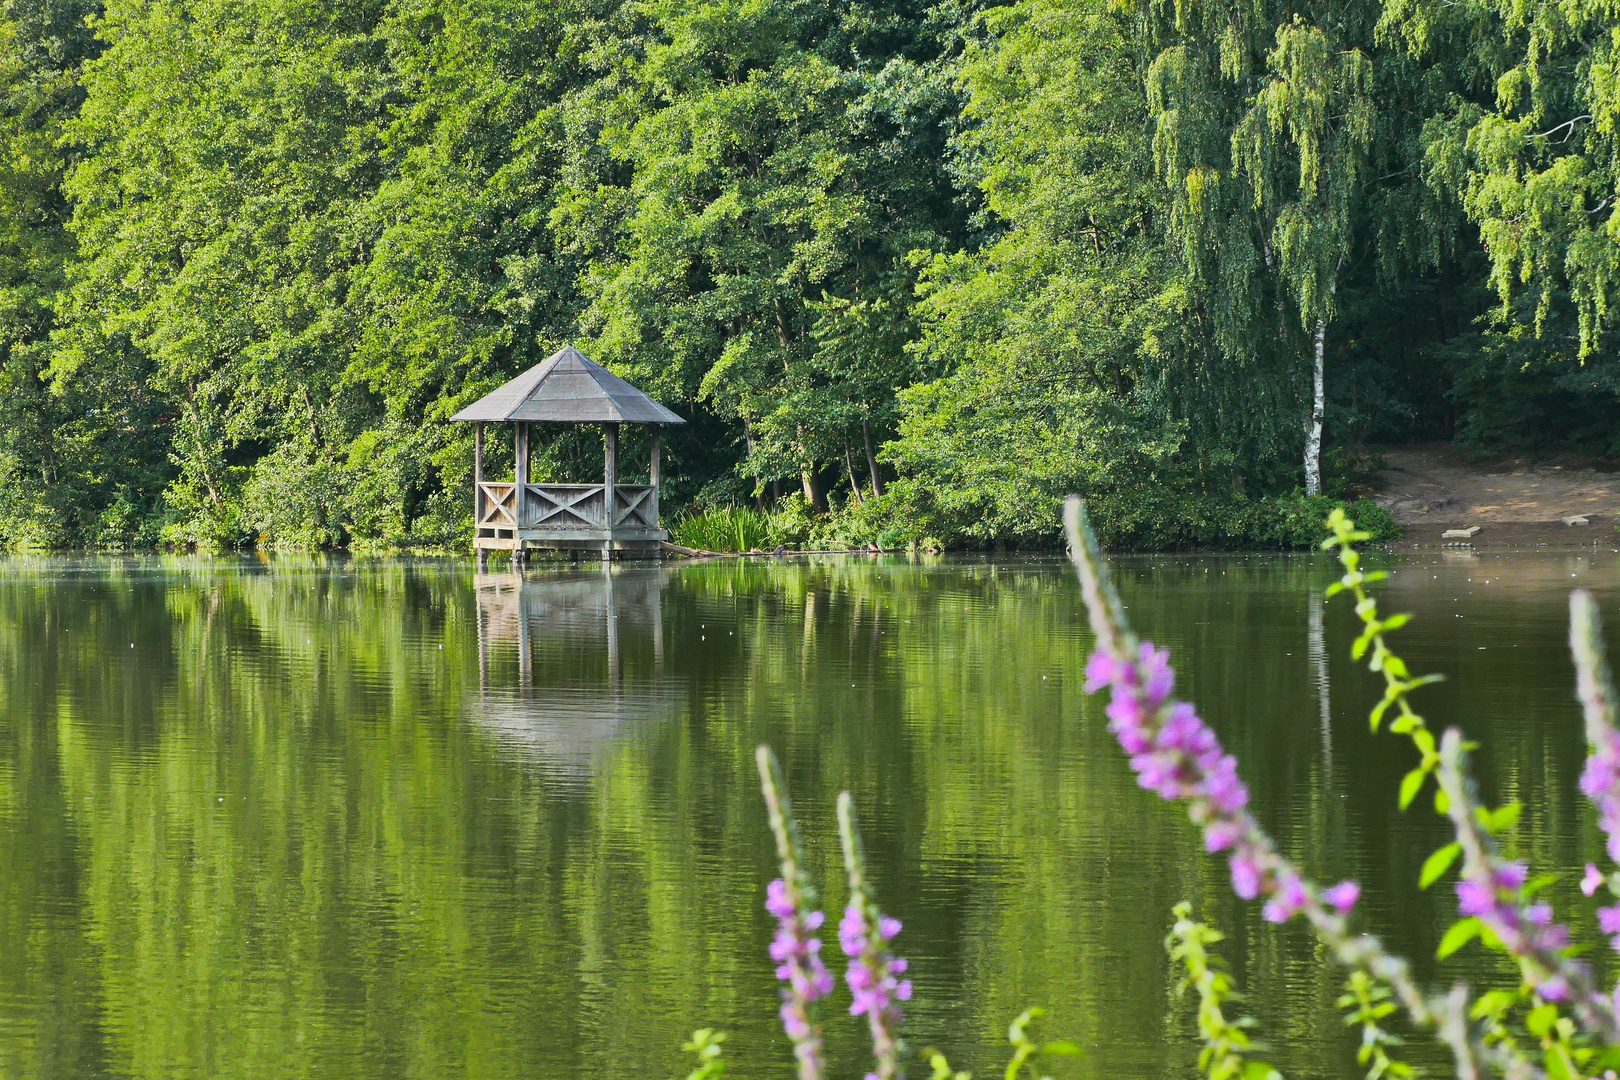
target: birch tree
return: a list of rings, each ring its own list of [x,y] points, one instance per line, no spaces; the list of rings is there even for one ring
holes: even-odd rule
[[[1335,315],[1339,275],[1353,244],[1353,212],[1361,186],[1374,125],[1371,60],[1358,49],[1338,47],[1327,32],[1296,17],[1277,31],[1276,46],[1267,58],[1270,75],[1233,134],[1233,157],[1250,190],[1253,204],[1271,224],[1265,250],[1275,253],[1275,269],[1309,336],[1312,387],[1303,463],[1306,495],[1320,494],[1322,437],[1325,407],[1325,353],[1327,328]]]
[[[1371,61],[1361,50],[1339,46],[1328,32],[1297,15],[1286,19],[1260,2],[1178,7],[1162,30],[1168,40],[1149,71],[1149,99],[1156,120],[1155,157],[1171,197],[1171,220],[1190,271],[1203,289],[1217,341],[1228,358],[1255,357],[1269,336],[1282,358],[1297,356],[1298,345],[1285,309],[1291,306],[1306,335],[1311,391],[1305,423],[1304,478],[1307,495],[1320,493],[1326,330],[1334,315],[1338,276],[1353,243],[1352,214],[1372,133]]]

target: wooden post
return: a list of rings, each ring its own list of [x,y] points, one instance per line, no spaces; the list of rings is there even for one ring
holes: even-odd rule
[[[529,448],[529,425],[523,421],[516,424],[515,443],[515,487],[513,504],[517,527],[521,531],[526,503],[526,486],[528,482]],[[520,546],[515,551],[521,552]]]
[[[659,526],[660,518],[659,500],[661,441],[661,425],[652,425],[649,480],[651,491],[649,498],[651,506],[650,517],[655,529]]]
[[[483,521],[485,510],[482,486],[483,480],[484,424],[481,420],[475,424],[475,450],[474,467],[475,489],[475,536],[477,533],[477,525]]]
[[[604,526],[611,532],[614,526],[616,513],[616,500],[618,437],[619,430],[617,423],[604,424]],[[603,552],[604,561],[610,561],[612,550],[612,540],[604,541]]]

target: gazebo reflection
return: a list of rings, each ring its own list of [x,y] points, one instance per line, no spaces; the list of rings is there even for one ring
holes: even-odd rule
[[[562,573],[537,579],[533,574],[479,574],[474,577],[477,605],[480,687],[477,720],[510,747],[580,768],[628,722],[656,720],[668,714],[669,703],[662,687],[664,652],[661,602],[664,574],[659,568],[604,564],[600,569]],[[516,649],[515,679],[509,656]]]

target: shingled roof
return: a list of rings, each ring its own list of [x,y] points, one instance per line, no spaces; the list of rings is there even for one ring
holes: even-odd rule
[[[451,416],[452,421],[609,422],[680,424],[686,421],[619,377],[568,345],[483,398]]]

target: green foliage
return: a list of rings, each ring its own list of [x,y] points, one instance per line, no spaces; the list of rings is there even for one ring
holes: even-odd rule
[[[1361,1025],[1361,1040],[1357,1050],[1357,1062],[1367,1069],[1366,1078],[1372,1080],[1387,1077],[1397,1080],[1417,1076],[1413,1066],[1389,1057],[1389,1050],[1402,1044],[1403,1040],[1383,1028],[1383,1021],[1398,1009],[1392,990],[1362,970],[1353,970],[1347,979],[1345,992],[1336,1002],[1345,1013],[1344,1021],[1347,1026]]]
[[[1349,504],[1326,495],[1305,496],[1297,491],[1259,499],[1225,498],[1139,488],[1096,500],[1094,514],[1099,534],[1114,548],[1160,549],[1168,547],[1314,549],[1323,537],[1322,520],[1334,509],[1352,510],[1358,519],[1366,521],[1376,544],[1397,540],[1402,532],[1385,509],[1365,500]],[[1016,527],[993,517],[996,502],[985,494],[977,520],[963,511],[948,514],[937,500],[925,499],[916,484],[903,480],[891,486],[885,497],[839,511],[818,533],[827,539],[853,547],[876,543],[886,549],[937,538],[959,545],[982,545],[998,537],[1013,538],[1038,549],[1055,545],[1044,515],[1060,513],[1061,499],[1029,499],[1031,520]]]
[[[1192,988],[1198,995],[1197,1026],[1203,1045],[1198,1061],[1201,1074],[1211,1080],[1281,1080],[1281,1074],[1272,1066],[1251,1056],[1265,1050],[1248,1035],[1256,1023],[1252,1018],[1227,1019],[1223,1006],[1237,999],[1236,988],[1220,957],[1210,950],[1225,936],[1202,922],[1192,920],[1190,903],[1182,901],[1172,910],[1175,919],[1165,945],[1172,963],[1180,965],[1185,974],[1178,984],[1178,994]]]
[[[774,516],[743,505],[693,511],[676,520],[669,528],[673,543],[692,548],[720,552],[742,552],[774,549],[781,541]]]
[[[1302,543],[1295,502],[1318,330],[1326,369],[1322,491],[1341,495],[1367,438],[1452,437],[1488,448],[1620,453],[1610,418],[1620,404],[1608,300],[1619,265],[1612,233],[1614,60],[1601,5],[1422,0],[1197,5],[1028,0],[1002,6],[800,0],[530,4],[521,0],[17,1],[0,15],[0,545],[392,546],[467,542],[472,434],[447,416],[568,341],[585,347],[693,421],[669,436],[668,509],[768,498],[806,542],[1055,543],[1060,497],[1085,493],[1112,542],[1139,545]],[[589,440],[566,433],[544,441],[542,465],[565,471]],[[1510,302],[1476,326],[1492,294]]]
[[[825,505],[818,470],[841,459],[863,425],[886,423],[897,387],[909,381],[905,356],[911,276],[906,251],[945,243],[954,192],[942,167],[942,120],[956,109],[946,70],[936,60],[945,27],[897,6],[708,0],[699,4],[630,3],[604,25],[599,78],[570,101],[571,120],[601,130],[594,156],[571,174],[550,220],[561,241],[587,259],[581,280],[588,305],[580,317],[599,351],[657,394],[703,403],[742,428],[748,450],[741,471],[758,479],[799,478],[817,510]]]
[[[1014,1019],[1009,1026],[1008,1040],[1014,1052],[1004,1071],[1004,1080],[1017,1080],[1025,1075],[1034,1080],[1051,1080],[1037,1069],[1036,1065],[1046,1059],[1081,1057],[1083,1051],[1078,1045],[1068,1040],[1055,1040],[1044,1043],[1037,1043],[1030,1034],[1033,1025],[1046,1011],[1038,1007],[1030,1007]]]
[[[717,1080],[726,1073],[723,1042],[726,1038],[726,1032],[704,1028],[694,1031],[691,1037],[681,1048],[683,1052],[694,1054],[697,1058],[696,1067],[686,1075],[686,1080]]]
[[[1331,534],[1321,547],[1337,551],[1345,572],[1326,594],[1350,593],[1363,630],[1352,646],[1353,659],[1369,656],[1369,669],[1384,674],[1385,694],[1369,715],[1375,733],[1393,707],[1390,733],[1408,735],[1420,758],[1401,783],[1400,806],[1405,812],[1430,776],[1435,776],[1434,811],[1449,818],[1457,838],[1428,856],[1419,872],[1419,888],[1429,888],[1460,860],[1459,909],[1465,915],[1445,930],[1435,954],[1442,961],[1475,940],[1514,961],[1522,981],[1514,990],[1489,990],[1473,1004],[1469,1017],[1482,1022],[1482,1042],[1507,1057],[1510,1073],[1528,1070],[1520,1033],[1507,1013],[1522,999],[1535,1005],[1523,1018],[1523,1029],[1539,1044],[1548,1076],[1583,1076],[1579,1063],[1592,1059],[1594,1047],[1577,1044],[1578,1020],[1586,1035],[1612,1044],[1615,1031],[1613,1012],[1592,1010],[1584,1004],[1594,997],[1585,968],[1568,963],[1573,953],[1564,934],[1553,934],[1545,945],[1521,928],[1550,922],[1551,908],[1530,915],[1528,902],[1553,879],[1552,874],[1526,880],[1523,863],[1511,877],[1497,851],[1497,837],[1517,826],[1524,806],[1515,800],[1493,810],[1478,801],[1462,760],[1471,745],[1452,727],[1439,741],[1409,701],[1413,691],[1440,679],[1435,675],[1412,677],[1404,661],[1389,648],[1385,636],[1407,624],[1409,615],[1380,616],[1376,600],[1365,589],[1387,575],[1363,570],[1356,546],[1371,537],[1340,509],[1326,521]],[[1579,668],[1583,667],[1583,648],[1592,649],[1596,626],[1580,627],[1581,602],[1578,593],[1572,606],[1576,621],[1571,637]],[[1340,1004],[1356,1003],[1364,1016],[1376,998],[1353,991]]]
[[[1229,532],[1255,545],[1291,548],[1309,548],[1318,546],[1322,538],[1324,521],[1331,513],[1352,514],[1373,544],[1385,543],[1399,538],[1401,531],[1387,510],[1366,499],[1348,504],[1324,495],[1312,496],[1294,493],[1256,503],[1247,515],[1239,515]]]

